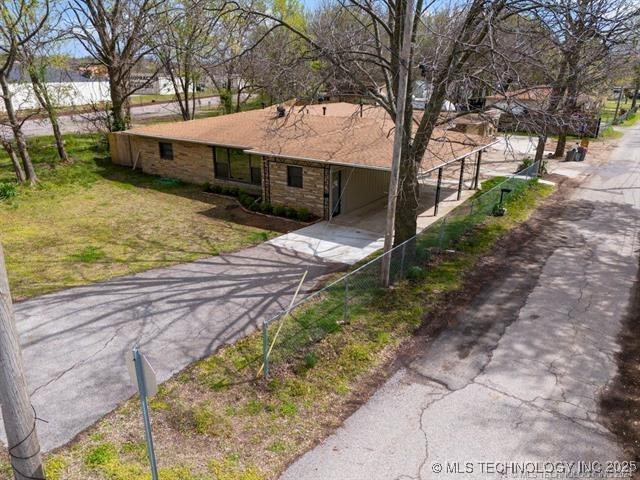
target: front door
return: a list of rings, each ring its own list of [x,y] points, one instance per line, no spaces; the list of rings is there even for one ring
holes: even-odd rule
[[[341,209],[341,170],[332,171],[331,196],[332,202],[331,217],[335,217],[340,213]]]

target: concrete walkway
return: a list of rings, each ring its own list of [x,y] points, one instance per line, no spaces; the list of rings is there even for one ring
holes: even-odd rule
[[[37,424],[43,450],[50,450],[65,443],[136,392],[130,382],[124,361],[126,353],[137,341],[156,370],[160,381],[164,381],[194,361],[255,330],[262,320],[272,317],[287,304],[304,270],[309,269],[307,290],[319,276],[338,266],[319,259],[268,245],[260,246],[187,264],[148,271],[140,274],[42,296],[15,305],[16,314],[32,401],[39,417],[49,422]],[[0,421],[0,439],[5,439]]]
[[[590,174],[562,205],[552,205],[558,217],[547,221],[535,237],[524,240],[525,247],[516,246],[504,276],[486,282],[480,295],[448,322],[452,327],[430,342],[398,372],[332,436],[294,463],[284,474],[281,480],[367,480],[463,478],[496,478],[501,475],[484,472],[482,462],[605,461],[623,459],[617,440],[603,425],[599,413],[599,397],[616,372],[617,337],[629,306],[638,264],[638,229],[640,222],[640,126],[627,132],[609,163],[591,170]],[[451,473],[456,466],[467,473]]]
[[[269,244],[304,254],[314,256],[327,261],[352,265],[384,247],[384,232],[386,220],[386,204],[378,202],[369,209],[356,211],[335,217],[332,221],[323,221],[270,240]],[[433,192],[424,195],[422,207],[423,211],[417,217],[417,231],[421,232],[468,199],[475,192],[467,189],[463,190],[460,200],[457,200],[457,190],[444,187],[437,217],[433,213]]]

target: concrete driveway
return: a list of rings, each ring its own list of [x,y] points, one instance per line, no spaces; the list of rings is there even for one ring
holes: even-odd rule
[[[386,219],[386,200],[349,213],[337,216],[330,221],[323,221],[270,240],[269,244],[316,257],[328,261],[352,265],[383,248]],[[421,195],[420,212],[417,219],[417,232],[422,231],[447,214],[471,196],[474,192],[467,189],[463,190],[460,200],[457,200],[457,189],[448,184],[443,187],[438,215],[434,216],[433,210],[435,191],[435,187],[433,183],[421,185]]]
[[[320,275],[340,266],[309,256],[264,244],[256,247],[173,267],[158,269],[101,283],[54,293],[16,304],[15,309],[32,401],[39,417],[49,422],[37,424],[43,449],[47,451],[62,445],[131,396],[135,391],[130,382],[124,362],[125,354],[137,341],[148,357],[162,381],[225,344],[251,333],[265,319],[272,317],[287,304],[304,270],[309,269],[308,280],[304,289],[308,291]],[[1,421],[0,438],[5,439]]]
[[[466,478],[497,478],[501,475],[484,471],[482,463],[511,462],[584,462],[624,460],[618,441],[605,427],[599,411],[600,395],[616,373],[615,353],[619,350],[618,336],[629,307],[638,269],[638,235],[640,220],[640,126],[626,133],[608,164],[592,169],[566,201],[546,207],[538,232],[523,233],[522,241],[513,245],[502,274],[485,280],[480,295],[447,322],[451,327],[434,340],[426,341],[423,348],[332,436],[294,463],[283,475],[282,480],[364,480]]]

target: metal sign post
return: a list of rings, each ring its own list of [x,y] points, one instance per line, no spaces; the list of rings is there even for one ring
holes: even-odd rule
[[[157,392],[157,382],[155,377],[155,373],[147,360],[139,351],[136,345],[133,349],[132,361],[127,362],[132,379],[137,385],[139,393],[145,431],[145,435],[152,476],[152,480],[158,480],[157,464],[155,455],[151,425],[147,400],[148,396],[154,396]]]

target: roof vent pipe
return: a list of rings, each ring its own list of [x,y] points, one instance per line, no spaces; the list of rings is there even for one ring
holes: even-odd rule
[[[285,116],[286,114],[286,110],[284,106],[280,105],[276,107],[277,113],[277,117],[281,118]]]
[[[327,107],[325,106],[322,107],[323,112],[323,116],[326,116],[326,113]]]
[[[360,102],[360,116],[362,119],[363,115],[363,104],[364,103]]]

